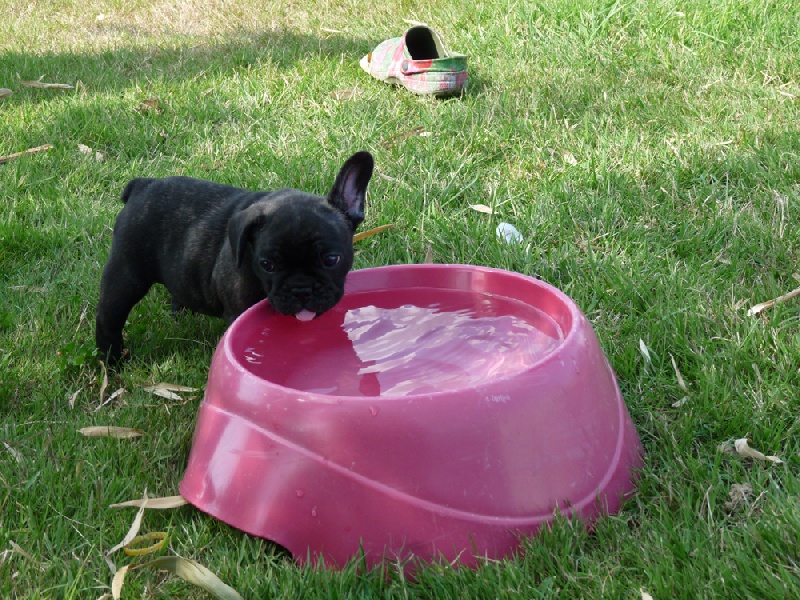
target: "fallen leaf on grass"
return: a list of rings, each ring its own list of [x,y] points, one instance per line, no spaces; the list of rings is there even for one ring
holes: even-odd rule
[[[685,404],[690,400],[689,396],[683,396],[683,397],[675,402],[673,402],[671,406],[674,408],[679,408]]]
[[[146,505],[147,505],[147,492],[145,488],[143,496],[144,496],[144,501],[141,506],[140,506],[129,530],[124,537],[122,541],[110,549],[103,557],[113,572],[116,572],[116,567],[110,559],[111,554],[129,544],[138,534]]]
[[[639,342],[639,348],[640,352],[647,363],[651,363],[651,357],[648,349],[644,341],[640,337]]]
[[[87,437],[107,437],[117,439],[129,439],[143,436],[144,432],[134,428],[110,426],[90,426],[78,430],[78,432]]]
[[[475,211],[486,214],[493,214],[494,212],[492,208],[486,205],[482,204],[472,204],[468,207]]]
[[[382,173],[378,173],[378,177],[385,180],[402,187],[410,191],[414,191],[412,187],[400,180],[390,176]]]
[[[653,597],[647,592],[642,588],[640,588],[641,599],[644,600],[653,600]]]
[[[43,77],[38,80],[34,81],[20,81],[20,84],[27,87],[45,89],[74,89],[74,86],[68,84],[56,83],[52,83],[42,82]]]
[[[139,112],[153,112],[160,113],[164,111],[159,100],[155,98],[150,98],[140,102],[137,108]]]
[[[68,397],[68,404],[71,410],[74,409],[76,399],[82,390],[80,387],[78,390],[77,390]]]
[[[109,394],[108,398],[95,408],[95,412],[99,410],[116,399],[124,393],[126,392],[126,388],[119,388],[110,395]]]
[[[6,97],[11,95],[13,93],[11,89],[5,88],[0,88],[0,98]]]
[[[40,561],[36,559],[23,549],[15,542],[10,540],[9,544],[14,552],[22,556],[28,560],[35,564],[43,571],[45,570],[44,564]]]
[[[175,392],[195,392],[199,390],[196,388],[180,385],[161,382],[153,385],[143,387],[142,389],[155,395],[161,397],[171,400],[182,400],[183,398]]]
[[[21,285],[17,286],[10,286],[9,289],[17,291],[21,291],[35,293],[46,293],[48,289],[41,287]]]
[[[750,448],[748,442],[747,438],[736,439],[734,443],[734,447],[737,453],[741,456],[752,458],[759,460],[772,462],[776,464],[782,464],[783,462],[778,456],[767,456],[757,450]]]
[[[178,384],[174,384],[162,382],[149,386],[142,387],[144,390],[150,392],[160,389],[177,392],[193,392],[198,391],[198,388],[191,387]]]
[[[395,226],[392,224],[387,224],[362,232],[358,233],[353,236],[353,241],[354,243],[375,235],[391,228]]]
[[[124,566],[117,571],[112,582],[112,595],[114,599],[120,599],[125,577],[129,571],[143,568],[167,571],[178,576],[184,580],[203,589],[218,600],[243,600],[240,594],[220,580],[217,576],[204,566],[194,561],[177,556],[159,557],[147,562]]]
[[[387,148],[398,143],[406,140],[415,136],[426,137],[431,135],[431,132],[426,131],[424,127],[419,126],[408,131],[397,134],[387,139],[381,143],[381,147]]]
[[[104,402],[105,395],[106,389],[108,385],[108,378],[106,364],[102,361],[100,361],[100,365],[102,370],[103,376],[99,392],[100,406],[102,406]]]
[[[147,509],[171,509],[183,506],[190,503],[180,495],[176,496],[172,496],[157,498],[145,498],[127,501],[110,505],[109,508],[140,507],[146,503]]]
[[[345,101],[350,100],[363,94],[364,92],[363,90],[356,88],[349,89],[345,89],[335,90],[330,92],[330,96],[335,99]]]
[[[670,354],[671,363],[675,372],[679,387],[684,391],[688,393],[688,390],[684,380],[678,368],[674,357]]]
[[[800,287],[776,298],[756,305],[750,308],[747,313],[748,316],[756,315],[765,310],[771,308],[775,305],[790,299],[800,296]]]
[[[11,456],[19,463],[23,463],[23,457],[21,453],[10,445],[8,442],[4,441],[3,444],[6,449]]]
[[[0,164],[1,164],[20,157],[52,149],[54,145],[50,144],[46,144],[44,145],[28,149],[27,150],[0,157]]]

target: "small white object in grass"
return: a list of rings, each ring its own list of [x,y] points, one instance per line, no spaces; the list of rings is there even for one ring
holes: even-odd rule
[[[309,311],[304,309],[295,314],[296,318],[301,321],[310,321],[316,317],[316,313]]]
[[[651,358],[649,350],[643,340],[640,337],[639,342],[639,346],[640,352],[647,363],[651,363]]]
[[[519,231],[512,225],[502,221],[497,227],[496,232],[497,236],[505,240],[506,243],[522,243],[523,238]]]
[[[776,464],[781,464],[784,462],[777,456],[766,456],[761,452],[750,447],[749,446],[747,437],[735,440],[734,447],[737,453],[741,456],[757,459],[759,460],[772,462]]]

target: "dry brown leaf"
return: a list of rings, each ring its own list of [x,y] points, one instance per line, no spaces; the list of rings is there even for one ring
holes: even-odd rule
[[[16,286],[10,286],[9,289],[17,291],[21,291],[35,293],[46,293],[47,289],[42,287],[21,285]]]
[[[53,148],[53,144],[47,144],[29,149],[19,152],[9,155],[0,157],[0,164],[2,164],[9,161],[23,156],[32,154],[52,149]]]
[[[675,372],[679,387],[684,391],[688,393],[688,390],[684,380],[676,364],[674,357],[670,354],[671,361],[673,368]]]
[[[157,390],[163,390],[177,392],[194,392],[198,391],[198,388],[175,384],[161,382],[156,384],[148,386],[144,386],[142,390],[149,392],[154,392]]]
[[[148,99],[141,101],[137,108],[141,112],[147,112],[152,111],[158,113],[164,112],[159,100],[155,98],[148,98]]]
[[[186,499],[179,495],[173,496],[157,498],[146,498],[127,501],[110,505],[109,508],[141,507],[145,502],[148,509],[171,509],[183,506],[189,503]]]
[[[144,495],[144,501],[141,506],[140,506],[129,530],[121,542],[110,549],[105,555],[106,558],[113,570],[116,568],[109,562],[108,557],[121,548],[128,545],[138,534],[143,516],[147,503],[147,492],[145,488]]]
[[[765,310],[773,307],[773,306],[790,299],[800,296],[800,286],[790,292],[776,298],[756,305],[750,308],[747,313],[748,316],[756,315]]]
[[[165,570],[180,577],[186,581],[203,589],[218,600],[243,600],[242,596],[232,588],[224,583],[213,573],[205,567],[194,561],[176,556],[165,556],[143,563],[124,566],[119,569],[112,580],[112,592],[113,598],[117,599],[121,597],[121,591],[126,574],[130,571],[143,568],[161,570]]]
[[[175,384],[161,382],[156,384],[142,387],[144,391],[149,392],[156,396],[171,400],[184,400],[177,392],[195,392],[199,389],[191,387]]]
[[[674,408],[679,408],[685,404],[690,400],[689,396],[683,396],[682,398],[674,402],[670,405]]]
[[[157,389],[152,391],[153,395],[164,398],[170,400],[182,400],[183,398],[178,394],[174,392],[164,389]]]
[[[783,462],[778,456],[768,456],[759,451],[749,447],[748,440],[747,438],[736,439],[734,443],[734,447],[737,453],[741,456],[752,458],[759,460],[772,462],[776,464],[782,464]]]
[[[22,463],[24,459],[22,454],[7,442],[3,441],[4,446],[8,452],[18,463]]]
[[[68,404],[71,410],[74,409],[76,399],[79,394],[82,390],[80,387],[78,390],[77,390],[68,397]]]
[[[413,188],[404,182],[397,179],[388,175],[382,173],[378,173],[378,177],[385,180],[389,182],[400,186],[410,191],[414,191]]]
[[[7,88],[0,88],[0,98],[6,97],[11,95],[13,94],[12,90],[11,90]]]
[[[40,79],[35,81],[20,81],[21,85],[28,87],[34,88],[47,89],[74,89],[74,86],[68,84],[54,83],[50,83],[42,82],[40,77]]]
[[[121,591],[124,584],[124,579],[129,569],[136,566],[135,564],[123,566],[116,571],[112,580],[111,588],[112,598],[115,600],[121,599]]]
[[[143,436],[144,432],[133,428],[110,426],[90,426],[78,430],[78,432],[87,437],[108,437],[116,439],[129,439]]]
[[[381,143],[381,147],[387,148],[391,146],[415,136],[419,136],[426,137],[431,135],[431,132],[427,132],[423,127],[419,126],[405,132],[402,132],[391,137]]]
[[[329,93],[331,97],[337,100],[345,101],[350,100],[363,94],[364,92],[363,90],[356,88],[349,89],[345,89],[335,90]]]
[[[108,385],[108,377],[106,365],[103,361],[99,361],[102,369],[103,377],[100,388],[99,392],[100,400],[100,404],[102,407],[103,403],[106,389]]]
[[[493,214],[494,212],[492,208],[486,205],[482,204],[472,204],[468,207],[475,211],[486,214]]]
[[[109,394],[108,398],[95,408],[95,412],[99,411],[102,408],[113,401],[126,392],[126,388],[119,388],[110,395]]]
[[[358,233],[353,236],[353,241],[354,243],[375,235],[389,229],[395,226],[392,224],[387,224],[362,232]]]
[[[44,564],[40,561],[36,559],[23,549],[15,542],[10,540],[9,544],[14,552],[22,556],[28,560],[35,564],[43,571],[45,570]]]
[[[651,363],[651,358],[649,350],[644,342],[640,337],[639,342],[639,348],[640,352],[647,363]]]

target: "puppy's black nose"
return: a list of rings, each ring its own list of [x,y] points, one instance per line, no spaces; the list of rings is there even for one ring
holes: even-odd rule
[[[292,295],[299,300],[304,301],[308,300],[311,296],[312,292],[312,287],[295,287],[291,289]]]

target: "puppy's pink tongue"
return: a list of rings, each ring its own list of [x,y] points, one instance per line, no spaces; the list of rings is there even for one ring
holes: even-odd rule
[[[295,314],[296,318],[301,321],[309,321],[313,319],[316,315],[316,313],[304,309]]]

